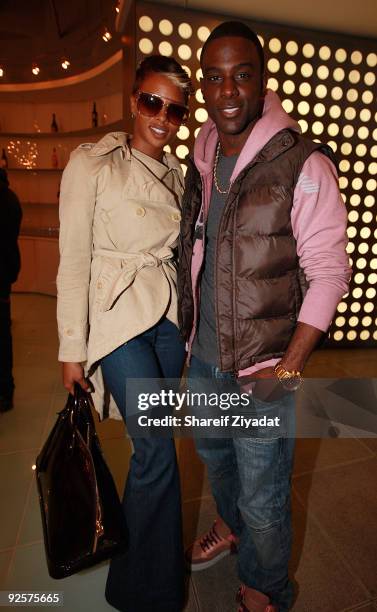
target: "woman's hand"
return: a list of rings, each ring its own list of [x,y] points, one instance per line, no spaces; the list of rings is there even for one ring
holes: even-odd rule
[[[85,391],[89,391],[89,386],[84,377],[84,369],[80,363],[72,362],[64,362],[62,365],[62,370],[63,384],[66,389],[72,394],[74,393],[74,383],[77,382]]]

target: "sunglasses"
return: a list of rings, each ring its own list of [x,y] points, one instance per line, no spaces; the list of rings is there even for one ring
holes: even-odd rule
[[[166,102],[158,95],[139,91],[136,95],[137,105],[138,112],[142,115],[149,117],[157,116],[163,108],[166,108],[166,117],[169,122],[177,126],[179,126],[185,122],[189,115],[189,111],[188,107],[172,102]]]

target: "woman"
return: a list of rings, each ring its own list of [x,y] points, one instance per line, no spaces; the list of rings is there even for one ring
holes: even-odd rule
[[[72,393],[75,380],[87,389],[85,375],[89,376],[94,388],[93,398],[97,409],[103,415],[105,388],[110,392],[110,416],[117,416],[114,400],[125,422],[137,413],[137,406],[126,400],[127,379],[180,378],[184,358],[184,347],[178,335],[177,323],[175,250],[179,228],[183,175],[177,159],[164,151],[188,116],[187,104],[191,86],[188,75],[174,59],[152,55],[143,61],[138,69],[131,99],[131,110],[135,119],[133,137],[120,132],[108,134],[96,144],[83,144],[73,152],[62,179],[60,214],[60,263],[58,275],[58,322],[60,342],[59,360],[63,362],[63,385]],[[111,561],[105,597],[117,609],[129,612],[179,612],[183,605],[183,583],[181,517],[179,482],[174,443],[173,439],[136,437],[123,502],[129,534],[129,546],[126,554]]]

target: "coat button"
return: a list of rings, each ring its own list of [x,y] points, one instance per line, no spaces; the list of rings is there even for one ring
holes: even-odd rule
[[[179,212],[178,214],[177,212],[171,215],[172,220],[178,222],[181,220],[181,216]]]
[[[139,207],[136,211],[136,215],[142,217],[144,217],[146,213],[145,209],[143,207]]]
[[[102,289],[102,284],[99,280],[97,283],[97,287],[98,289]]]
[[[75,332],[71,329],[67,329],[66,333],[68,336],[72,336],[74,333]]]

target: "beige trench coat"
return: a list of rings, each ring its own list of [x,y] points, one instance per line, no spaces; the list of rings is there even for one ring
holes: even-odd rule
[[[81,362],[94,387],[93,400],[100,417],[104,416],[104,385],[98,361],[116,348],[157,323],[164,314],[173,322],[177,324],[176,271],[173,251],[177,244],[181,214],[180,209],[183,190],[183,174],[178,160],[170,154],[165,155],[165,165],[137,151],[131,152],[128,135],[119,132],[108,134],[96,144],[82,144],[72,153],[62,179],[60,201],[60,262],[57,279],[58,298],[57,311],[59,338],[59,361]],[[112,397],[105,413],[114,418],[121,418]]]

